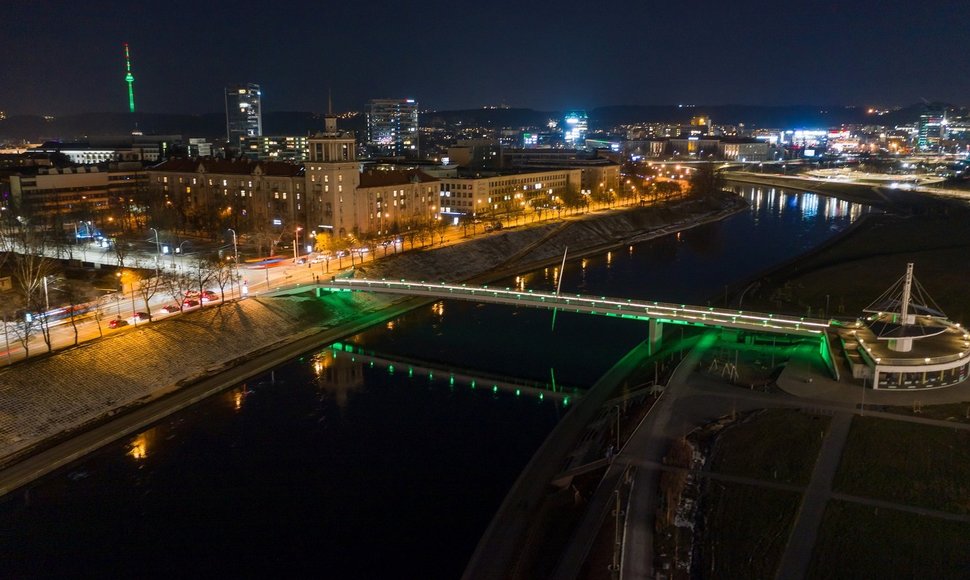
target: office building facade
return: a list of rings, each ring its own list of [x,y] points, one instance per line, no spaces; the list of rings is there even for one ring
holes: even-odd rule
[[[588,128],[588,120],[586,111],[568,111],[564,116],[563,123],[563,140],[567,148],[584,148],[586,136]]]
[[[414,99],[374,99],[368,102],[366,110],[367,132],[366,144],[371,155],[379,157],[404,157],[415,158],[419,156],[419,128],[418,105]]]
[[[225,89],[227,139],[231,147],[238,147],[242,138],[251,137],[262,136],[261,100],[261,90],[258,84],[249,83],[230,86]]]
[[[939,151],[944,138],[945,118],[945,108],[937,106],[926,106],[921,114],[919,118],[917,132],[917,150],[926,152]]]

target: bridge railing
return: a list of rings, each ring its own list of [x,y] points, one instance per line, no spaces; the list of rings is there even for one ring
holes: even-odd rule
[[[560,294],[484,286],[473,286],[423,282],[358,279],[338,279],[322,285],[336,289],[362,290],[437,297],[442,298],[452,297],[469,299],[488,298],[483,301],[526,305],[551,309],[558,308],[592,313],[671,322],[682,322],[709,325],[720,325],[766,331],[787,332],[810,335],[819,335],[831,326],[831,321],[809,318],[678,304],[636,301],[629,299]]]

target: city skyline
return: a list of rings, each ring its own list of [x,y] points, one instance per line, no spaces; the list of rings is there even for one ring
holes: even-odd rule
[[[172,2],[164,11],[107,0],[99,0],[73,19],[51,19],[66,6],[46,0],[3,7],[0,16],[14,23],[0,61],[5,82],[0,87],[0,108],[9,115],[125,111],[129,107],[122,46],[129,44],[140,112],[201,114],[222,110],[223,86],[257,82],[263,89],[265,111],[325,111],[328,89],[332,89],[335,110],[360,110],[369,99],[412,96],[429,109],[459,109],[493,105],[559,110],[617,105],[696,103],[766,105],[806,104],[896,106],[927,100],[964,104],[970,81],[957,73],[969,64],[960,24],[970,13],[970,6],[938,0],[915,7],[889,6],[867,0],[850,6],[785,6],[759,1],[737,6],[711,1],[683,5],[623,6],[600,12],[577,2],[561,3],[552,8],[497,2],[456,12],[443,2],[426,3],[406,16],[417,24],[412,28],[399,27],[400,9],[386,2],[320,7],[311,3],[292,3],[287,11],[267,13],[248,1],[227,12],[216,6]]]

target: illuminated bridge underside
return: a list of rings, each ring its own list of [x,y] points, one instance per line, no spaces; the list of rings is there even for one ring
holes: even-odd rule
[[[440,284],[417,282],[356,279],[337,279],[319,284],[324,289],[340,291],[357,291],[462,300],[477,302],[549,309],[657,322],[738,329],[759,332],[820,338],[831,325],[830,321],[744,311],[613,298],[576,295],[559,295],[529,290],[523,291],[476,286]]]

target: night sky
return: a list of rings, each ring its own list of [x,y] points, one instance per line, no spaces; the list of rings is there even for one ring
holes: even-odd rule
[[[137,110],[164,113],[202,113],[223,111],[222,87],[239,81],[262,84],[264,111],[324,111],[331,86],[336,110],[360,109],[368,98],[413,97],[426,109],[456,109],[498,104],[547,110],[629,104],[729,104],[908,105],[923,98],[966,105],[970,98],[970,3],[966,0],[718,1],[704,0],[593,2],[561,1],[393,2],[382,0],[257,2],[249,0],[84,1],[6,0],[1,2],[0,109],[10,114],[62,114],[127,110],[122,43],[131,43]]]

